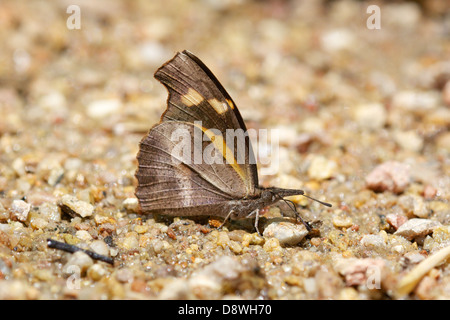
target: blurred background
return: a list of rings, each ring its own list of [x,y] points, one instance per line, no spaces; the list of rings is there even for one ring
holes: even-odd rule
[[[281,143],[303,152],[311,152],[323,146],[340,147],[322,151],[328,156],[340,156],[338,149],[344,146],[358,156],[358,167],[368,168],[363,162],[393,158],[400,152],[447,155],[449,140],[448,128],[450,97],[450,43],[449,1],[286,1],[214,0],[192,1],[66,1],[2,1],[0,13],[0,108],[2,115],[0,122],[1,151],[4,161],[14,161],[17,152],[35,166],[51,150],[60,163],[67,155],[90,159],[114,159],[127,153],[130,165],[117,171],[128,170],[126,175],[131,181],[137,142],[158,119],[165,107],[166,91],[153,77],[154,70],[177,52],[186,49],[193,52],[209,66],[237,103],[249,127],[279,128]],[[369,5],[377,5],[380,15],[373,20]],[[4,177],[15,173],[3,163]],[[369,29],[370,20],[378,22],[380,29]],[[358,170],[352,165],[350,174]],[[73,12],[71,4],[80,9]],[[359,160],[361,154],[371,155]]]
[[[0,259],[0,297],[38,298],[43,291],[44,297],[129,298],[140,292],[143,297],[156,297],[165,285],[168,295],[178,292],[167,284],[171,278],[182,277],[215,259],[214,253],[238,256],[250,250],[260,261],[267,278],[267,289],[248,292],[243,298],[386,298],[384,291],[368,292],[341,277],[333,257],[380,258],[392,265],[393,276],[382,284],[392,289],[408,253],[415,264],[427,254],[448,244],[450,216],[450,4],[448,0],[410,1],[331,1],[257,0],[47,1],[0,1]],[[244,244],[241,229],[235,230],[231,243],[218,245],[213,232],[199,235],[197,224],[175,226],[178,238],[166,232],[168,226],[139,218],[134,194],[137,144],[160,117],[166,106],[167,92],[152,76],[159,66],[186,48],[199,57],[213,72],[236,102],[249,129],[278,129],[280,170],[275,175],[261,177],[261,184],[304,189],[311,195],[334,204],[331,210],[300,198],[294,200],[306,208],[301,215],[308,221],[318,221],[320,230],[293,249]],[[60,253],[46,248],[46,238],[64,239],[67,243],[88,247],[95,238],[124,265],[133,270],[137,285],[129,289],[128,275],[112,268],[96,267],[87,278],[86,292],[66,290]],[[66,193],[96,208],[93,218],[63,218],[58,203]],[[443,271],[416,290],[416,298],[448,298],[449,275]],[[394,234],[401,224],[414,217],[433,226],[443,224],[432,234],[433,228],[427,229],[406,239]],[[305,266],[300,278],[297,273],[287,280],[300,264],[288,257],[298,251]],[[107,283],[110,295],[95,291]],[[192,241],[196,250],[186,251],[185,241]]]

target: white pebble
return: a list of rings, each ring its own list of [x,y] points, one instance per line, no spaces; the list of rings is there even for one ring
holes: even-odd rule
[[[83,241],[90,241],[92,240],[92,236],[90,235],[88,231],[84,230],[78,230],[75,234],[75,236],[79,239]]]
[[[88,116],[92,118],[100,119],[102,118],[118,112],[121,106],[121,102],[117,99],[110,99],[108,100],[97,100],[90,103],[87,107],[87,112]]]
[[[426,111],[434,108],[438,106],[440,97],[439,93],[434,91],[423,92],[413,91],[401,91],[396,94],[393,98],[392,103],[392,108],[399,108],[411,111]]]
[[[66,274],[78,274],[86,271],[89,267],[93,265],[93,260],[85,253],[81,251],[76,251],[78,252],[73,253],[64,267],[63,270]]]
[[[423,139],[416,131],[412,130],[408,131],[395,131],[393,135],[394,139],[397,143],[402,149],[411,151],[416,152],[418,152],[422,150],[424,144],[424,140]]]
[[[337,165],[335,161],[329,160],[322,156],[313,156],[310,164],[308,170],[308,175],[311,179],[320,180],[325,180],[331,178],[336,173]]]
[[[16,158],[12,163],[12,167],[18,176],[24,176],[26,172],[25,171],[25,163],[23,159],[21,158]]]
[[[97,253],[98,254],[105,256],[109,256],[109,250],[108,246],[104,241],[100,240],[94,240],[90,245],[91,250]]]
[[[355,36],[351,31],[344,29],[330,29],[332,30],[323,34],[321,38],[321,44],[323,48],[327,51],[332,52],[351,49],[354,45],[355,41]]]
[[[39,211],[42,218],[48,221],[51,221],[60,222],[61,218],[61,213],[57,205],[53,203],[48,202],[44,202],[43,204],[39,206]]]
[[[68,214],[73,213],[80,215],[82,217],[87,217],[92,215],[94,211],[94,207],[90,204],[86,202],[79,200],[75,197],[70,195],[64,195],[61,199],[61,205],[65,206],[66,207],[72,211]]]
[[[153,41],[149,41],[140,45],[139,50],[140,57],[144,63],[151,65],[157,65],[163,62],[166,58],[168,54],[169,54],[167,49],[161,44],[159,42]]]
[[[428,219],[413,218],[402,224],[394,234],[402,236],[408,240],[412,240],[419,237],[423,237],[428,234],[432,233],[435,228],[441,225],[439,222]]]
[[[385,125],[387,116],[386,111],[384,107],[381,103],[370,103],[361,105],[356,108],[354,113],[354,117],[357,123],[364,128],[371,129],[377,129],[381,128]]]
[[[122,203],[124,207],[127,211],[134,212],[138,212],[139,206],[138,199],[133,197],[134,198],[126,198]]]
[[[43,107],[46,111],[55,112],[62,112],[66,111],[67,104],[65,96],[60,92],[58,91],[53,91],[41,97],[39,101],[39,105]]]
[[[31,204],[29,204],[22,200],[14,200],[11,207],[11,211],[12,213],[18,220],[23,222],[27,220],[31,207]]]
[[[365,248],[382,249],[386,247],[386,244],[382,236],[378,235],[370,234],[368,234],[363,236],[360,242],[362,246],[367,247]]]
[[[304,237],[308,234],[306,227],[302,224],[295,224],[287,222],[273,222],[267,226],[264,231],[263,234],[264,237],[275,238],[279,240],[280,244],[289,245],[295,245],[302,241]]]

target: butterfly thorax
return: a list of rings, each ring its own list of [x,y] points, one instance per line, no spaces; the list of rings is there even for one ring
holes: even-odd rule
[[[265,188],[259,187],[255,188],[255,192],[249,197],[238,201],[234,201],[233,213],[231,216],[232,219],[238,219],[247,217],[251,213],[256,210],[259,210],[263,208],[271,205],[281,200],[284,196],[297,194],[301,194],[300,190],[295,190],[275,188]]]

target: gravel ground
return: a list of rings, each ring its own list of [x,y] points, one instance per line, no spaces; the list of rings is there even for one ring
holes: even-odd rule
[[[71,1],[3,1],[0,5],[0,289],[1,299],[450,299],[450,61],[450,17],[448,1],[377,2],[381,13],[381,30],[367,28],[369,3],[362,1],[167,1],[76,1],[81,11],[81,29],[69,29],[74,21],[67,12]],[[218,231],[221,220],[153,217],[140,215],[135,194],[138,143],[164,111],[167,92],[152,76],[157,67],[185,48],[195,53],[210,67],[236,102],[249,129],[278,129],[272,139],[279,142],[279,169],[272,175],[260,175],[261,185],[306,189],[308,194],[333,204],[331,209],[300,197],[291,198],[314,228],[310,234],[289,216],[289,208],[282,205],[271,207],[259,221],[263,236],[256,234],[251,220],[233,221]],[[113,265],[92,258],[83,252],[70,253],[47,247],[48,237],[115,259]]]

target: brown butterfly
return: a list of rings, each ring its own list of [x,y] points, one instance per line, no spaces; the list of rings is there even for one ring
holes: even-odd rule
[[[327,206],[331,205],[306,196],[303,190],[261,187],[258,183],[258,176],[252,148],[245,124],[240,113],[232,99],[210,70],[193,54],[185,50],[156,70],[155,76],[168,90],[167,108],[163,114],[159,123],[152,127],[147,135],[141,142],[137,158],[139,166],[136,172],[138,183],[136,194],[142,212],[174,216],[215,216],[224,218],[222,225],[229,219],[247,218],[255,214],[255,227],[259,234],[258,226],[259,210],[288,196],[302,195]],[[244,134],[237,135],[230,139],[224,139],[230,129]],[[207,161],[204,156],[207,150],[212,154],[212,161]],[[294,208],[296,214],[309,230],[309,226],[300,217]]]

